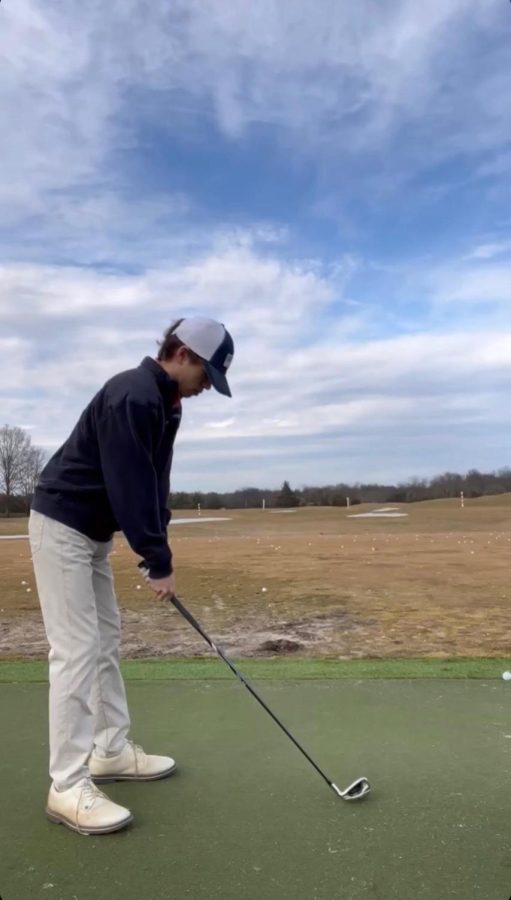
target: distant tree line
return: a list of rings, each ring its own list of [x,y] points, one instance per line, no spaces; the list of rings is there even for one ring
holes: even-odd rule
[[[487,474],[474,469],[464,474],[446,472],[429,479],[412,478],[408,481],[396,484],[360,483],[350,484],[341,482],[335,485],[317,486],[308,486],[293,489],[287,481],[277,490],[248,487],[227,493],[205,492],[176,492],[171,495],[171,506],[177,509],[208,509],[256,508],[264,505],[268,508],[291,508],[299,506],[347,506],[348,498],[351,505],[363,503],[404,503],[435,499],[459,497],[461,492],[468,498],[511,492],[511,468],[503,468]]]
[[[396,485],[385,485],[374,483],[340,483],[323,486],[306,486],[293,489],[287,479],[278,490],[246,487],[230,492],[173,492],[169,497],[170,508],[213,510],[243,508],[292,508],[300,506],[346,506],[348,497],[351,505],[363,503],[403,503],[460,496],[461,491],[468,498],[511,492],[511,468],[506,467],[486,474],[473,468],[465,474],[446,472],[429,479],[414,478]],[[33,445],[30,437],[22,428],[5,425],[0,428],[0,514],[7,516],[28,514],[35,486],[48,457],[42,449]]]

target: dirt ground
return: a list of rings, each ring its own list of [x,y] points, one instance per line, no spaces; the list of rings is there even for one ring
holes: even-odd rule
[[[394,506],[409,515],[404,518],[357,519],[349,516],[374,509],[376,505],[348,509],[308,508],[287,514],[258,510],[222,511],[211,515],[232,517],[227,521],[171,526],[169,533],[180,596],[215,641],[234,657],[266,657],[278,655],[324,658],[499,656],[511,655],[511,495],[466,501],[462,510],[458,499]],[[123,623],[123,655],[130,658],[143,657],[208,655],[207,645],[171,606],[159,604],[140,578],[136,567],[138,560],[121,534],[117,536],[111,558]],[[27,540],[0,540],[0,658],[45,657],[47,648]],[[0,534],[26,534],[27,519],[0,520]],[[174,518],[191,515],[174,511]]]

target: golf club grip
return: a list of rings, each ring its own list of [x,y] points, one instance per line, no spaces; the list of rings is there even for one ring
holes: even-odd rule
[[[180,613],[189,623],[205,640],[208,644],[220,657],[256,700],[265,710],[314,768],[327,784],[331,788],[333,783],[291,733],[272,711],[234,665],[223,652],[209,637],[191,613],[187,610],[176,596],[172,595],[168,599]]]

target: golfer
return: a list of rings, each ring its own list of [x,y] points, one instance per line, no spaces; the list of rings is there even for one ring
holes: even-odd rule
[[[108,781],[148,781],[170,776],[177,766],[169,756],[150,755],[128,738],[130,723],[125,690],[120,670],[120,620],[109,559],[115,531],[122,531],[133,551],[141,557],[140,567],[149,570],[148,584],[162,601],[175,593],[176,585],[167,533],[170,516],[168,504],[173,446],[181,418],[181,400],[213,388],[231,397],[226,375],[234,353],[233,340],[223,325],[208,318],[184,318],[174,323],[165,333],[156,359],[146,356],[139,366],[111,377],[85,408],[70,436],[46,464],[35,491],[29,521],[29,535],[36,583],[49,646],[49,691],[50,787],[46,812],[51,821],[67,825],[76,832],[100,834],[117,831],[133,820],[130,810],[111,801],[95,784]]]

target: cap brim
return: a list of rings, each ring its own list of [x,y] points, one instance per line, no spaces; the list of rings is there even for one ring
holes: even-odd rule
[[[232,395],[225,375],[206,361],[204,361],[204,366],[209,379],[213,387],[220,393],[231,398]]]

